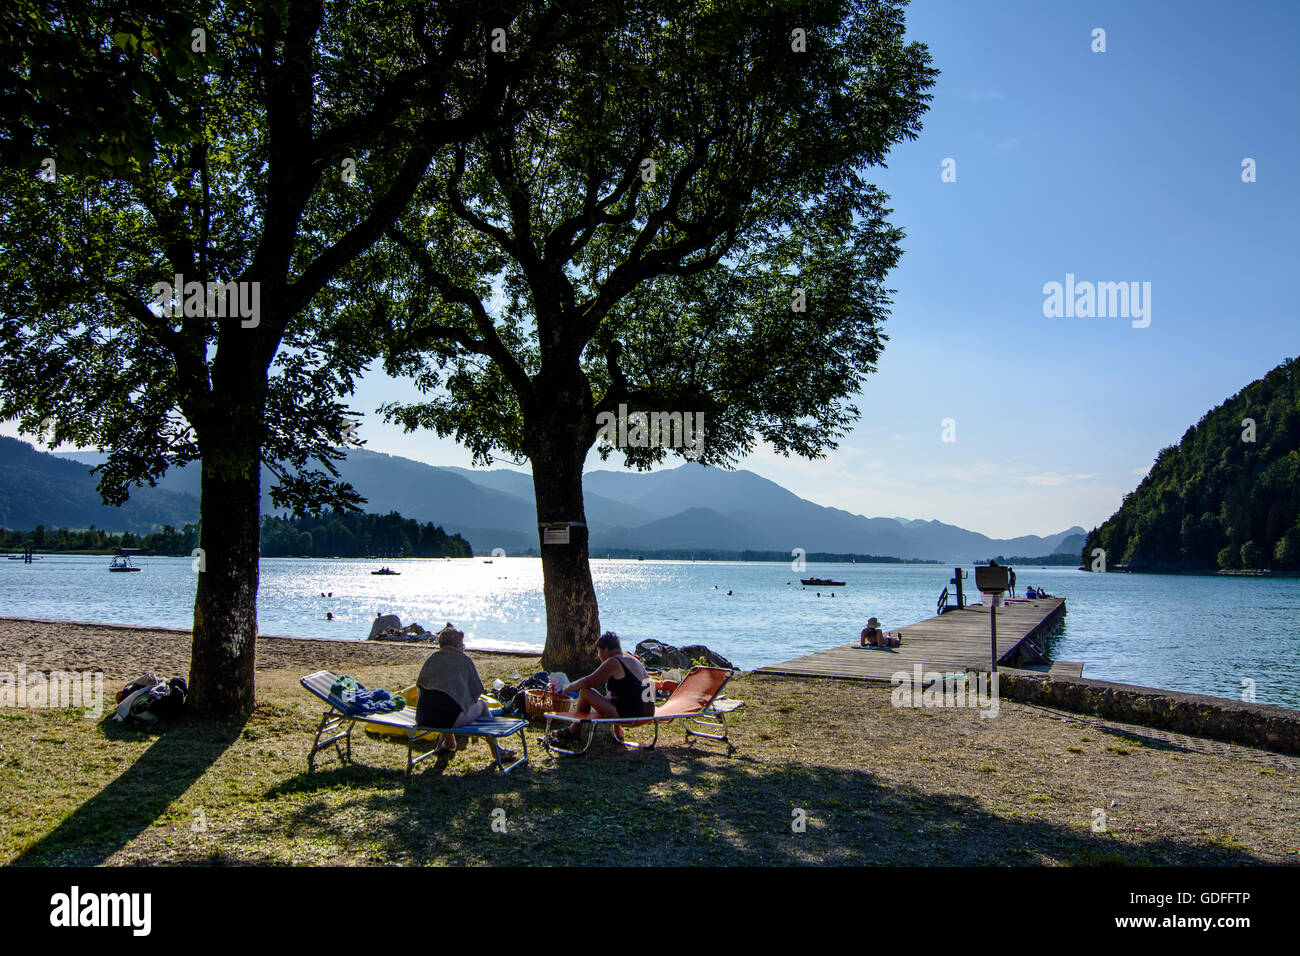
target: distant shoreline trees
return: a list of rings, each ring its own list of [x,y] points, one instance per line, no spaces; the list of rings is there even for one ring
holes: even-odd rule
[[[591,549],[592,559],[616,559],[643,558],[651,560],[679,560],[724,561],[791,563],[791,555],[787,551],[708,549],[690,548],[666,549],[603,548],[598,546]],[[813,552],[804,556],[808,563],[938,564],[943,562],[927,559],[903,558],[852,553]],[[530,548],[517,554],[526,557],[538,557],[538,548]]]
[[[265,557],[365,557],[372,554],[399,555],[406,557],[474,557],[472,546],[458,534],[448,535],[441,526],[417,522],[394,512],[384,515],[364,513],[333,514],[304,518],[263,517],[261,527],[261,554]],[[111,554],[123,547],[157,555],[188,555],[199,546],[199,525],[187,524],[178,531],[170,526],[149,534],[108,533],[98,529],[46,529],[43,524],[30,531],[0,528],[0,550],[18,554],[30,547],[34,553],[70,553]]]
[[[47,529],[43,524],[30,531],[0,528],[0,551],[20,553],[30,547],[34,553],[74,553],[111,554],[122,548],[136,549],[156,554],[175,555],[189,555],[192,550],[198,547],[199,529],[197,524],[189,523],[178,531],[169,525],[164,525],[161,531],[145,534],[135,534],[131,532],[109,533],[91,526],[86,529]]]
[[[421,524],[394,512],[384,515],[364,513],[330,514],[313,517],[287,519],[267,515],[262,519],[261,552],[264,557],[289,556],[324,557],[363,557],[376,554],[399,554],[404,557],[474,557],[472,546],[459,534],[448,535],[442,528],[431,523]]]

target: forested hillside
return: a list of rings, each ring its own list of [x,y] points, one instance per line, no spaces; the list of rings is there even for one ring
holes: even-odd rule
[[[1089,534],[1083,552],[1083,566],[1092,568],[1094,547],[1105,549],[1107,566],[1123,565],[1131,569],[1164,570],[1245,569],[1300,570],[1300,378],[1297,359],[1290,359],[1206,414],[1199,423],[1186,432],[1178,445],[1162,449],[1147,477],[1109,520]]]
[[[92,526],[110,532],[152,533],[164,526],[181,527],[198,519],[198,497],[160,488],[138,489],[122,507],[104,506],[97,490],[98,477],[91,474],[88,465],[38,451],[26,442],[0,435],[0,525],[9,528],[33,529],[40,525],[50,528],[66,527],[84,529]]]

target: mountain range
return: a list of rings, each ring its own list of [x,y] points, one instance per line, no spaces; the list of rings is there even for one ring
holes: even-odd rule
[[[646,473],[602,470],[584,476],[584,499],[593,555],[604,549],[662,550],[685,549],[830,552],[967,562],[1000,554],[1039,555],[1081,551],[1084,529],[1076,526],[1054,535],[996,539],[939,521],[865,516],[811,502],[756,474],[687,464],[677,468]],[[482,554],[499,547],[513,553],[538,546],[531,475],[515,471],[439,467],[363,449],[352,449],[339,465],[340,475],[366,498],[365,510],[375,513],[393,512],[461,534]],[[100,506],[89,466],[101,463],[105,456],[96,452],[44,453],[14,439],[0,437],[0,525],[17,528],[95,525],[104,530],[146,532],[168,523],[177,528],[198,518],[199,466],[172,468],[155,488],[136,489],[122,510]],[[264,513],[272,513],[269,498],[270,474],[263,472]]]

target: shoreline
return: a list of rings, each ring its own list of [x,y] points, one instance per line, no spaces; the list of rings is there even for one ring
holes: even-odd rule
[[[1080,565],[1076,570],[1092,573],[1114,573],[1217,577],[1272,578],[1300,578],[1300,571],[1247,570],[1217,569],[1177,569],[1131,568],[1123,566],[1115,566],[1104,572],[1093,572]]]
[[[103,672],[106,685],[119,681],[125,683],[144,673],[188,678],[192,637],[189,629],[22,618],[0,617],[0,672],[21,662],[29,674],[38,671]],[[254,669],[260,673],[303,667],[302,674],[321,668],[412,667],[417,670],[433,649],[426,644],[299,637],[258,634]],[[520,667],[523,661],[539,661],[540,653],[483,651],[468,648],[471,658],[502,667]]]
[[[191,637],[192,629],[152,625],[126,624],[65,619],[55,619],[0,615],[0,623],[11,622],[139,632],[154,632]],[[259,633],[256,639],[260,641],[316,642],[328,644],[391,646],[414,648],[433,648],[437,644],[433,641],[417,642],[413,641],[371,640],[363,638],[328,637],[308,637]],[[477,654],[512,657],[540,657],[541,649],[523,650],[472,647],[467,645],[466,649]]]
[[[193,632],[190,628],[79,620],[0,615],[0,628],[8,624],[72,627],[92,630],[162,635],[186,638],[186,648]],[[292,648],[296,645],[338,647],[387,647],[428,653],[436,646],[434,642],[375,640],[340,637],[312,637],[258,633],[259,646]],[[1079,683],[1101,687],[1140,691],[1148,695],[1166,695],[1173,698],[1191,698],[1235,707],[1241,701],[1232,697],[1101,678],[1078,678]],[[481,648],[468,643],[465,650],[473,656],[496,657],[511,659],[540,659],[542,649]],[[1261,702],[1257,706],[1300,715],[1300,706]],[[750,668],[735,667],[737,673],[759,673],[766,664]],[[1030,669],[1024,674],[1045,677],[1049,675]],[[845,680],[849,678],[814,677],[813,680]],[[1058,705],[1059,709],[1070,710],[1075,708]]]

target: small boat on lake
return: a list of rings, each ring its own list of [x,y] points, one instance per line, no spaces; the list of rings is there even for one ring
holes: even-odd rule
[[[801,584],[808,586],[841,587],[845,586],[845,582],[819,578],[810,578],[806,579],[801,579]]]
[[[400,572],[393,571],[389,567],[385,566],[380,569],[371,572],[372,575],[400,575]]]
[[[125,573],[126,572],[137,572],[143,569],[131,564],[130,555],[121,550],[112,560],[108,569],[111,572]]]

